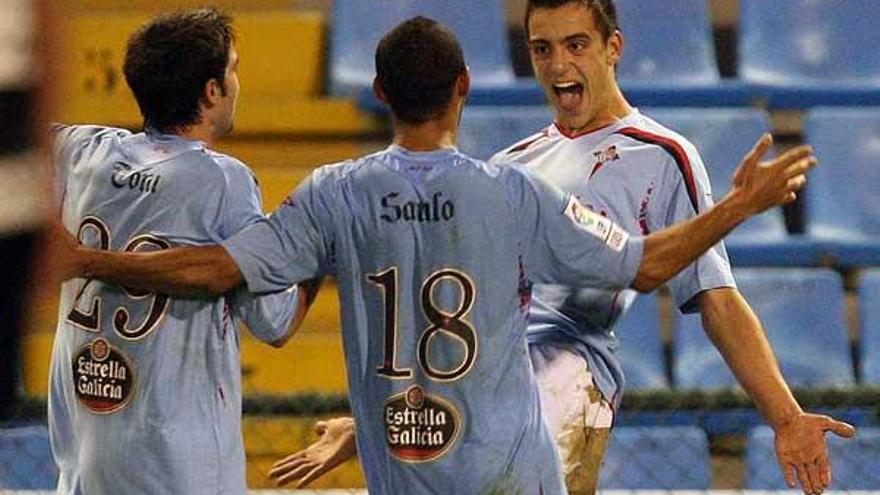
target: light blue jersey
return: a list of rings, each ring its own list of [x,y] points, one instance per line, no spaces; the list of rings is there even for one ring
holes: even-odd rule
[[[517,167],[493,167],[449,149],[418,154],[393,145],[386,150],[351,162],[322,167],[312,174],[274,214],[223,243],[255,292],[275,291],[299,280],[335,274],[339,290],[351,406],[358,425],[358,450],[371,494],[557,494],[565,492],[554,445],[543,423],[536,383],[531,372],[525,338],[530,282],[556,282],[618,289],[630,286],[641,260],[643,240],[631,237],[608,220],[589,212],[566,194]]]
[[[197,494],[241,494],[245,493],[244,456],[240,425],[241,405],[239,322],[243,319],[259,338],[270,343],[283,337],[296,310],[298,295],[294,289],[258,298],[243,291],[220,298],[178,299],[80,279],[63,284],[50,380],[49,421],[53,451],[60,469],[59,494]],[[157,133],[135,134],[120,129],[92,126],[57,126],[56,130],[56,156],[64,225],[86,245],[110,250],[148,250],[179,246],[218,243],[262,217],[260,191],[249,169],[233,158],[206,149],[203,143]]]
[[[518,162],[576,197],[590,209],[611,219],[629,232],[646,235],[686,220],[704,211],[712,205],[711,189],[704,165],[694,146],[684,138],[634,110],[629,116],[611,125],[591,132],[569,135],[554,124],[500,152],[492,158],[491,163]],[[536,343],[550,343],[570,349],[588,361],[596,383],[608,401],[617,406],[625,383],[621,368],[614,351],[618,343],[613,329],[637,296],[634,290],[579,289],[560,285],[540,285],[535,287],[529,330],[529,341]],[[720,287],[736,287],[723,243],[719,243],[667,283],[675,302],[685,313],[695,311],[694,297],[703,291]]]

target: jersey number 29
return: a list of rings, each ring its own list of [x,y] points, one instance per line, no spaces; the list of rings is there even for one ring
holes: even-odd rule
[[[168,295],[151,293],[127,288],[122,288],[128,297],[135,300],[151,298],[148,315],[140,325],[129,327],[130,314],[126,306],[120,306],[114,311],[113,328],[122,337],[129,340],[138,340],[147,335],[161,323],[170,305],[171,301]],[[68,321],[79,327],[92,332],[99,330],[102,305],[102,298],[97,296],[93,297],[88,310],[83,312],[79,307],[86,289],[93,281],[89,280],[79,289],[71,310],[67,316]],[[77,232],[77,238],[81,242],[88,231],[93,231],[97,236],[97,243],[96,248],[106,250],[110,249],[111,233],[109,228],[100,218],[89,216],[82,220]],[[146,234],[137,236],[129,240],[123,251],[137,251],[147,247],[162,249],[170,249],[170,244],[165,240],[155,236]]]

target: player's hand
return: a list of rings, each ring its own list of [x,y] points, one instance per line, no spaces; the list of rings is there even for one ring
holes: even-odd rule
[[[835,420],[829,416],[804,413],[800,413],[789,421],[775,429],[775,450],[787,484],[791,488],[797,487],[796,478],[799,482],[805,494],[818,494],[830,486],[832,479],[832,471],[826,444],[825,432],[830,431],[842,437],[849,438],[856,434],[855,428],[849,424]]]
[[[349,459],[356,456],[355,433],[355,424],[352,417],[343,417],[318,422],[315,426],[315,431],[320,437],[318,441],[310,445],[305,449],[295,453],[275,463],[269,475],[273,479],[279,487],[297,480],[297,488],[302,488]]]
[[[771,134],[764,134],[757,142],[752,150],[746,155],[734,174],[731,194],[738,195],[743,202],[744,213],[750,216],[761,212],[769,208],[794,201],[797,197],[796,193],[806,184],[806,173],[818,163],[811,147],[807,145],[798,146],[771,160],[761,161],[762,158],[771,147],[773,141]]]

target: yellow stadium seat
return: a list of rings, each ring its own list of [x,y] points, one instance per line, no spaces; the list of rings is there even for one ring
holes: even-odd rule
[[[239,75],[242,87],[237,111],[236,128],[239,134],[318,134],[333,135],[371,132],[379,127],[373,117],[359,111],[353,101],[321,98],[325,20],[319,13],[290,10],[241,11],[234,17],[237,36],[236,46],[240,56]],[[64,60],[56,120],[73,123],[87,122],[132,127],[139,127],[141,120],[135,102],[124,80],[122,66],[126,41],[130,35],[154,13],[143,10],[78,11],[73,10],[63,24],[65,53],[59,60]]]

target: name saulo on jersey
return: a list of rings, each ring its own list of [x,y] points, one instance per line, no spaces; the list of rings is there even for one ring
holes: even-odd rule
[[[382,197],[381,202],[383,212],[379,217],[389,223],[401,221],[416,222],[438,222],[451,220],[455,214],[455,207],[453,202],[442,198],[443,192],[437,192],[433,194],[430,201],[409,201],[401,202],[398,198],[401,194],[397,192],[391,192]]]

